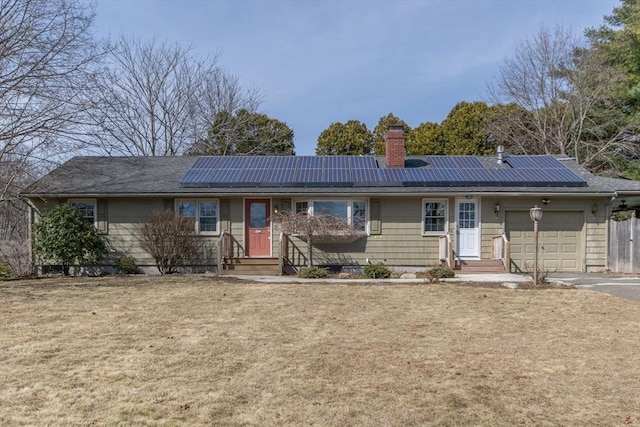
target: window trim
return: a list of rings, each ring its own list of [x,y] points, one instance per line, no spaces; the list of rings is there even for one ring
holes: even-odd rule
[[[74,204],[79,203],[93,204],[93,224],[96,229],[98,228],[98,206],[97,199],[93,198],[73,198],[66,201],[75,208]],[[84,215],[82,218],[85,219]]]
[[[420,221],[421,235],[424,236],[439,236],[446,235],[449,231],[449,200],[445,198],[423,198],[421,204],[421,223]],[[444,226],[442,231],[425,231],[425,209],[427,203],[444,203]]]
[[[347,207],[348,223],[353,226],[353,202],[365,202],[365,229],[358,231],[365,234],[369,237],[371,228],[370,223],[370,213],[371,207],[369,198],[363,197],[351,198],[329,197],[315,197],[313,198],[294,198],[292,201],[294,212],[297,208],[296,204],[302,202],[307,202],[308,204],[307,211],[309,215],[314,215],[314,202],[347,202]]]
[[[181,203],[190,202],[195,204],[195,219],[194,234],[206,236],[219,236],[221,232],[220,229],[221,220],[220,205],[220,200],[216,198],[179,198],[174,200],[175,215],[180,217],[179,207],[177,206]],[[216,207],[216,231],[200,231],[200,203],[207,203],[209,202],[215,203]]]

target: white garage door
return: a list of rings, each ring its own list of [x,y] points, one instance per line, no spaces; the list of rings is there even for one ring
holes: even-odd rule
[[[538,227],[539,231],[539,241],[538,250],[540,267],[550,272],[557,271],[582,271],[583,259],[582,231],[584,222],[584,212],[580,211],[550,212],[545,211]],[[533,223],[527,212],[506,212],[505,223],[506,233],[511,245],[511,271],[518,272],[533,272],[534,248]]]

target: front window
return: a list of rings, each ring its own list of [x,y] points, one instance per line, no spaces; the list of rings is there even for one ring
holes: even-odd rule
[[[357,231],[364,232],[368,231],[368,205],[366,200],[341,200],[318,199],[312,200],[295,201],[295,205],[296,213],[328,214],[345,220]]]
[[[217,200],[176,200],[176,211],[179,216],[192,219],[194,222],[195,232],[199,234],[212,235],[218,234],[219,226],[219,204]]]
[[[92,199],[78,199],[74,200],[70,200],[70,204],[77,209],[80,215],[84,220],[93,225],[95,225],[97,221],[96,214],[96,201]]]
[[[366,231],[366,202],[362,201],[353,201],[352,204],[352,216],[351,214],[352,224],[353,228],[358,231]]]
[[[308,201],[297,201],[295,204],[295,211],[298,215],[300,213],[304,214],[308,214],[308,211],[309,205]]]
[[[348,201],[313,201],[313,210],[314,214],[326,214],[334,216],[343,219],[347,220],[349,218],[348,213],[348,208],[349,204]]]
[[[424,199],[423,202],[423,227],[422,231],[423,235],[440,235],[446,232],[447,220],[447,200]]]

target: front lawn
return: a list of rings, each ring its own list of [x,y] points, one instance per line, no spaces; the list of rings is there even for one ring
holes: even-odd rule
[[[640,425],[640,304],[584,290],[512,290],[441,284],[422,285],[264,284],[219,281],[201,276],[134,277],[66,278],[0,283],[0,425],[8,425],[328,425],[484,425],[489,426],[540,425]]]

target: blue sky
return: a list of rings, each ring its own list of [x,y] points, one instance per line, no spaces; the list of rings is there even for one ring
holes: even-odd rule
[[[425,121],[441,122],[457,102],[484,100],[487,83],[496,77],[501,61],[512,53],[519,42],[537,33],[541,26],[554,27],[559,24],[581,34],[586,27],[598,26],[619,2],[610,0],[288,0],[97,0],[96,34],[100,35],[125,33],[144,38],[152,37],[191,46],[201,55],[220,55],[219,64],[238,77],[243,85],[259,88],[264,98],[260,111],[286,123],[294,130],[296,151],[300,155],[314,154],[318,135],[332,123],[359,119],[372,129],[381,117],[391,112],[414,127]]]

